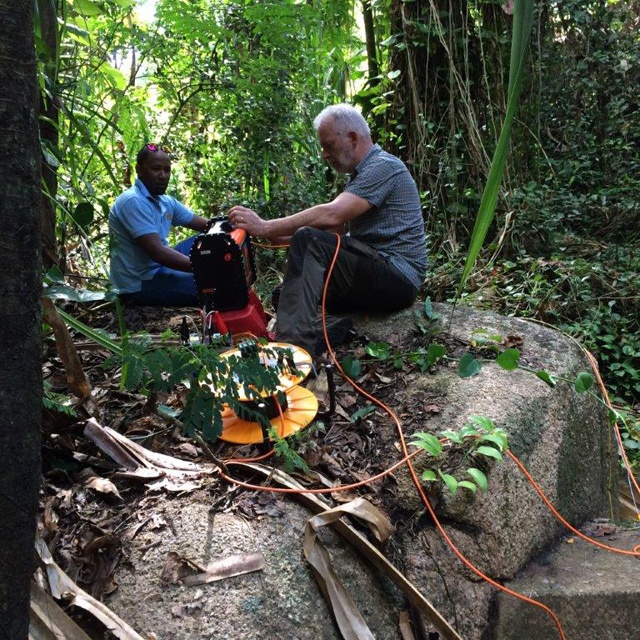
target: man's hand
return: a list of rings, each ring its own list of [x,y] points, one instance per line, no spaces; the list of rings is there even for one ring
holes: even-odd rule
[[[263,220],[256,212],[244,206],[236,205],[231,208],[228,215],[229,221],[236,227],[247,231],[250,235],[267,237],[267,221]]]

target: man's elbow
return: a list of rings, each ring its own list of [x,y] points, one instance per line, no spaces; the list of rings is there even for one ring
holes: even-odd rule
[[[330,204],[327,208],[322,217],[318,226],[320,228],[324,230],[332,230],[344,227],[346,220],[345,214],[341,209]]]

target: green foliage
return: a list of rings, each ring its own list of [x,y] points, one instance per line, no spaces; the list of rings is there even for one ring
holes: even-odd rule
[[[524,79],[526,62],[533,19],[533,0],[522,0],[514,4],[514,23],[512,39],[507,106],[498,141],[491,164],[471,237],[470,244],[458,289],[459,293],[463,291],[480,252],[494,215],[504,171],[513,122]]]
[[[263,420],[263,415],[247,407],[246,400],[257,400],[278,394],[279,376],[285,369],[291,372],[292,352],[288,349],[263,345],[261,349],[267,359],[274,362],[274,366],[265,367],[258,358],[232,356],[223,358],[213,347],[206,345],[174,348],[168,347],[154,348],[148,336],[124,334],[121,340],[117,341],[79,321],[65,311],[57,310],[69,326],[109,350],[114,355],[104,363],[105,368],[111,369],[121,366],[121,385],[123,389],[136,390],[152,398],[159,393],[185,388],[186,392],[185,406],[180,416],[187,436],[199,432],[206,440],[215,440],[222,431],[222,410],[227,405],[237,413],[254,414],[257,420]]]
[[[640,414],[636,411],[624,409],[618,409],[616,410],[611,410],[609,416],[611,424],[617,424],[620,430],[622,442],[633,470],[636,474],[640,469]]]
[[[463,378],[472,377],[479,374],[482,368],[482,362],[471,353],[467,352],[460,359],[458,365],[458,374]]]
[[[503,429],[495,426],[492,421],[484,416],[474,416],[458,431],[446,430],[439,433],[437,437],[431,433],[419,432],[413,435],[410,444],[424,450],[433,460],[428,468],[423,471],[422,478],[426,482],[436,482],[440,479],[446,488],[454,495],[459,488],[464,488],[474,493],[479,489],[486,491],[488,486],[486,473],[477,466],[487,467],[487,459],[501,461],[508,446],[507,436]]]
[[[101,2],[63,0],[44,6],[54,13],[50,21],[58,24],[55,51],[40,33],[40,16],[36,25],[41,87],[46,98],[56,105],[55,138],[43,139],[43,153],[57,173],[58,192],[50,194],[57,208],[57,237],[75,266],[103,275],[106,269],[106,218],[113,199],[133,181],[133,158],[142,144],[154,139],[174,150],[174,176],[169,190],[204,216],[224,214],[229,205],[240,202],[257,208],[269,218],[298,210],[327,197],[330,189],[311,123],[318,111],[345,90],[322,81],[347,62],[360,45],[352,34],[353,18],[351,1],[304,3],[287,0],[265,3],[219,0],[195,0],[189,3],[158,0],[155,23],[141,23],[136,15],[136,2],[128,0]]]
[[[65,395],[54,392],[50,383],[46,380],[44,380],[43,399],[43,406],[45,409],[55,411],[66,415],[73,418],[77,418],[77,413],[73,407],[68,405],[68,399]]]

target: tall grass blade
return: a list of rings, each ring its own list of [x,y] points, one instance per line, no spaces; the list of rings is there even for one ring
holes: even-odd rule
[[[492,161],[476,219],[465,264],[457,292],[459,297],[464,288],[482,247],[494,215],[508,151],[513,121],[522,86],[524,71],[533,19],[534,0],[515,0],[507,105],[505,116],[498,142]]]

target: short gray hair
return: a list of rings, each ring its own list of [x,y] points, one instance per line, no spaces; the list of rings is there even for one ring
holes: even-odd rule
[[[316,117],[313,122],[316,132],[326,120],[333,120],[340,134],[344,134],[353,131],[363,137],[371,137],[370,127],[360,112],[351,105],[344,103],[341,104],[331,105],[323,109]]]

